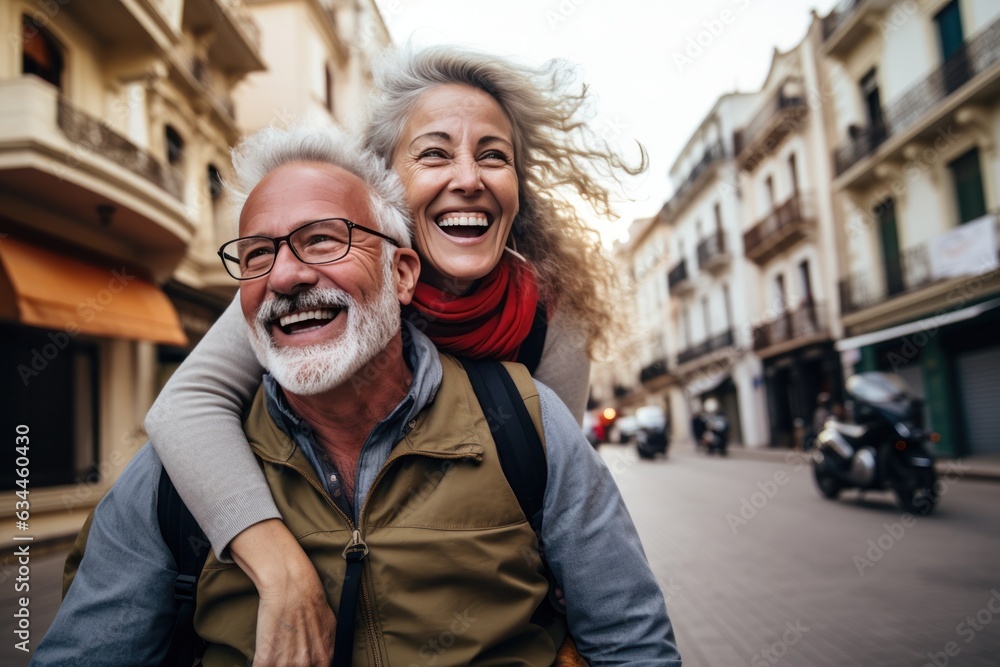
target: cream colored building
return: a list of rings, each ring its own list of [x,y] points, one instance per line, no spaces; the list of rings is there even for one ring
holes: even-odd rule
[[[675,192],[658,215],[670,229],[668,286],[671,302],[667,346],[677,384],[669,389],[674,439],[689,439],[691,414],[707,396],[717,397],[730,423],[730,440],[758,447],[769,441],[761,363],[753,348],[753,311],[745,289],[756,280],[753,267],[743,258],[742,214],[739,197],[741,184],[735,157],[734,132],[745,123],[757,100],[755,95],[731,94],[721,97],[691,137],[670,170]]]
[[[996,149],[1000,126],[1000,5],[990,0],[929,0],[925,2],[864,1],[844,5],[823,20],[822,64],[836,98],[827,115],[827,134],[836,145],[832,156],[839,253],[844,271],[840,291],[845,339],[838,343],[846,370],[890,370],[902,374],[926,401],[925,420],[942,435],[940,450],[955,455],[1000,452],[996,398],[1000,393],[1000,346],[995,333],[1000,325],[997,208],[1000,195],[1000,159]]]
[[[354,122],[371,83],[367,65],[388,39],[373,2],[244,3],[238,0],[175,0],[76,2],[11,1],[0,4],[0,31],[9,38],[0,56],[0,325],[7,373],[3,381],[6,429],[27,426],[30,442],[31,531],[40,536],[74,530],[145,439],[142,422],[162,382],[232,298],[236,286],[223,270],[215,250],[234,233],[219,185],[231,172],[229,150],[242,133],[282,117],[319,108],[332,122]],[[0,513],[11,515],[18,486],[13,465],[0,472]],[[270,11],[282,3],[300,20],[288,32],[269,14],[262,30],[252,13]],[[299,46],[302,60],[284,59],[281,43]],[[259,99],[281,100],[276,112],[265,114]]]
[[[832,94],[820,78],[817,53],[822,37],[822,22],[815,17],[805,37],[797,46],[783,53],[775,51],[770,70],[757,96],[751,116],[735,134],[736,163],[739,170],[743,257],[737,260],[751,263],[744,272],[748,279],[739,297],[746,300],[753,323],[752,348],[762,360],[771,446],[796,446],[813,420],[819,393],[825,392],[842,402],[843,376],[834,342],[841,334],[837,285],[839,274],[830,183],[832,179],[824,120],[825,105],[832,105]]]

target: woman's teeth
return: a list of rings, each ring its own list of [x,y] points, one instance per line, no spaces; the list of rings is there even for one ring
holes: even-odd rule
[[[437,224],[441,227],[465,226],[484,227],[490,226],[486,215],[474,215],[470,216],[464,215],[462,216],[449,216],[440,219]]]

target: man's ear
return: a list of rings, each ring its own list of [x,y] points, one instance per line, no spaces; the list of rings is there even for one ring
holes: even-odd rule
[[[416,251],[406,248],[396,248],[394,257],[397,296],[401,305],[405,306],[411,302],[420,271],[420,261]]]

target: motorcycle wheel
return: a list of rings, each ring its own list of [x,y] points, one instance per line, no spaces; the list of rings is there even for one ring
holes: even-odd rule
[[[926,516],[932,513],[938,501],[938,495],[935,489],[937,479],[934,469],[920,470],[907,469],[901,472],[901,479],[894,488],[897,497],[904,510],[914,515]]]
[[[637,448],[638,456],[643,459],[650,459],[654,458],[655,453],[651,450],[641,446]]]
[[[823,497],[830,500],[836,500],[842,488],[841,482],[831,474],[824,471],[824,468],[827,464],[825,460],[821,460],[814,463],[814,477],[820,492]]]

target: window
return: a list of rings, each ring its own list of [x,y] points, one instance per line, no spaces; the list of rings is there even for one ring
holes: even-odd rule
[[[871,69],[862,78],[859,84],[862,98],[865,105],[870,131],[870,138],[871,144],[868,148],[874,148],[885,139],[886,133],[880,100],[880,94],[875,69]]]
[[[183,160],[184,146],[184,142],[180,134],[172,125],[165,126],[166,151],[169,164],[176,166]]]
[[[952,0],[933,17],[938,30],[939,44],[942,62],[946,62],[961,51],[964,45],[964,37],[958,0]]]
[[[97,481],[98,408],[98,355],[96,346],[71,337],[66,332],[3,324],[0,328],[0,337],[8,343],[0,347],[0,364],[11,371],[0,375],[0,391],[5,403],[1,423],[7,433],[14,434],[16,424],[28,424],[31,449],[31,488]],[[0,490],[15,490],[14,465],[0,466]]]
[[[702,297],[701,303],[703,314],[705,331],[704,331],[706,339],[710,337],[712,331],[708,296]]]
[[[795,153],[791,153],[788,158],[789,173],[791,178],[792,189],[793,195],[798,194],[799,189],[799,185],[797,171],[797,161]]]
[[[208,165],[207,172],[210,196],[213,202],[217,200],[221,197],[223,190],[222,178],[218,168],[211,164]]]
[[[766,206],[768,212],[773,211],[775,204],[775,196],[773,178],[772,176],[768,176],[764,182],[764,193]]]
[[[895,211],[894,200],[890,198],[885,200],[875,207],[875,211],[879,226],[879,230],[884,266],[884,275],[887,293],[892,296],[903,291],[904,286]]]
[[[62,50],[53,36],[33,19],[25,15],[22,19],[22,70],[25,75],[35,75],[60,88],[62,87],[63,60]]]
[[[333,78],[332,68],[328,62],[325,66],[325,100],[326,108],[332,115],[334,111]]]
[[[719,203],[715,203],[713,209],[714,214],[715,226],[717,232],[721,232],[723,227],[722,220],[721,207]]]
[[[979,218],[986,213],[986,208],[984,191],[981,172],[978,148],[974,148],[948,164],[951,174],[959,212],[959,224]]]
[[[732,322],[731,299],[730,293],[728,285],[724,283],[722,286],[726,321],[726,329],[728,330],[732,328]]]
[[[804,302],[811,303],[813,300],[809,262],[808,260],[802,260],[799,265],[799,271],[802,293]]]
[[[780,312],[784,312],[787,308],[787,295],[784,275],[779,273],[775,279],[775,297],[777,308]]]

